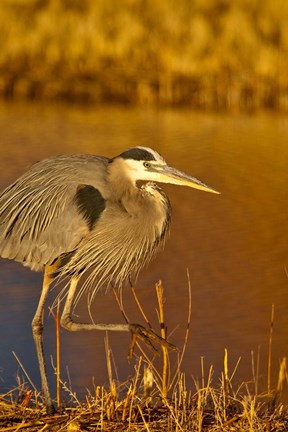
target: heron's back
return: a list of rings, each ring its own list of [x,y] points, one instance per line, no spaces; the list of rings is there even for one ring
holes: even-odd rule
[[[35,270],[42,270],[43,266],[51,263],[59,256],[73,250],[87,233],[87,224],[82,215],[75,199],[79,185],[91,185],[95,188],[100,189],[103,196],[109,195],[109,187],[107,187],[105,178],[108,159],[91,155],[72,155],[46,159],[36,164],[16,181],[0,194],[0,253],[1,257],[19,261]]]

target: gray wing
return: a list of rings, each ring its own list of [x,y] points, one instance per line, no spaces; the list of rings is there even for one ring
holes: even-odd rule
[[[109,188],[106,182],[107,159],[90,155],[73,155],[46,159],[36,164],[0,195],[0,255],[4,258],[12,259],[19,261],[35,270],[41,270],[45,264],[50,264],[61,255],[73,251],[82,240],[93,228],[105,207],[105,199],[109,194]]]

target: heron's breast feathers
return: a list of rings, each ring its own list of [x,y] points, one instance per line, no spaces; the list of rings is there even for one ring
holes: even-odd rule
[[[70,274],[85,274],[89,275],[85,283],[87,289],[93,288],[94,293],[102,286],[112,286],[120,287],[129,278],[136,277],[143,266],[149,261],[166,238],[168,233],[170,221],[170,209],[169,202],[165,195],[160,194],[155,202],[153,194],[146,190],[144,197],[138,197],[138,201],[127,197],[119,203],[107,200],[105,208],[94,228],[80,243],[75,253],[62,271],[61,277]]]

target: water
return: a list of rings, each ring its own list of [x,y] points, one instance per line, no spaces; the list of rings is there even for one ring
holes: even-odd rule
[[[66,153],[92,153],[109,156],[115,155],[134,145],[150,146],[159,151],[170,164],[199,178],[220,191],[219,196],[190,189],[163,185],[172,202],[173,216],[171,235],[164,251],[142,272],[136,286],[137,293],[150,320],[157,330],[155,283],[161,278],[165,287],[166,307],[166,320],[171,341],[181,348],[183,344],[188,314],[188,293],[187,268],[190,275],[192,290],[192,314],[188,344],[182,367],[186,373],[188,387],[201,374],[200,361],[203,356],[206,374],[211,363],[214,367],[215,385],[222,370],[224,349],[228,348],[230,372],[241,356],[240,363],[234,377],[234,383],[252,379],[251,352],[260,352],[259,388],[267,389],[267,361],[271,306],[275,304],[275,319],[272,352],[272,385],[276,383],[280,357],[287,356],[288,310],[287,247],[288,119],[279,115],[261,113],[256,115],[218,115],[194,113],[187,110],[160,110],[117,107],[78,107],[10,104],[0,106],[0,184],[2,189],[16,178],[35,161],[48,156]],[[40,294],[42,275],[31,271],[14,262],[0,260],[0,393],[15,386],[17,373],[23,374],[11,351],[16,352],[36,386],[40,386],[35,351],[31,331],[31,323]],[[71,381],[73,389],[80,397],[94,384],[106,384],[107,374],[103,332],[73,333],[62,330],[61,335],[63,381]],[[128,334],[108,334],[117,369],[114,375],[123,380],[133,373],[134,362],[128,363],[127,354],[130,338]],[[99,293],[92,308],[94,320],[100,322],[124,322],[112,293],[107,295]],[[54,378],[50,357],[55,357],[54,322],[46,307],[45,331],[44,336],[50,380],[53,388]],[[143,323],[129,289],[123,291],[125,309],[131,321]],[[84,321],[90,319],[84,299],[75,312]],[[172,368],[177,362],[177,354],[171,353]],[[48,306],[52,304],[56,294],[55,289],[49,298]]]

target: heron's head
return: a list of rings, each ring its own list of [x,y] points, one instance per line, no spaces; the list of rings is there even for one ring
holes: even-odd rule
[[[118,162],[123,175],[123,169],[125,172],[125,176],[136,182],[141,180],[144,181],[149,181],[186,186],[209,192],[219,194],[217,191],[196,178],[189,175],[168,165],[160,154],[150,148],[138,146],[138,147],[130,148],[112,160]]]

